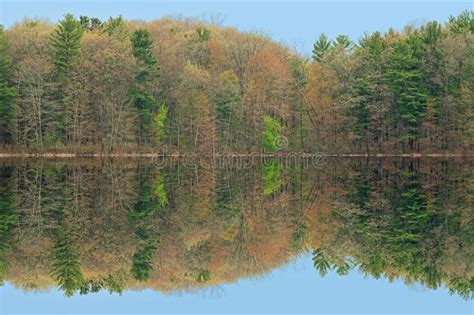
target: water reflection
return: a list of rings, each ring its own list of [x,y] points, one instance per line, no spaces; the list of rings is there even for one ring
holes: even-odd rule
[[[336,159],[326,160],[323,169],[297,163],[283,165],[277,160],[270,159],[242,167],[204,167],[137,159],[131,160],[90,160],[53,161],[44,160],[2,161],[0,168],[0,278],[26,290],[38,290],[55,286],[67,295],[92,293],[102,290],[120,293],[127,289],[150,288],[161,291],[192,290],[264,274],[291,260],[303,252],[312,252],[314,266],[322,276],[332,269],[342,276],[355,267],[373,278],[403,279],[408,283],[416,282],[434,290],[443,284],[454,293],[471,300],[474,289],[474,227],[472,161],[433,159]]]

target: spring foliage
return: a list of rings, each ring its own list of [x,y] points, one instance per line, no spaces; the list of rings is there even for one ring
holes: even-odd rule
[[[191,20],[162,19],[146,23],[129,21],[119,17],[102,21],[97,18],[82,16],[78,19],[68,13],[55,26],[40,20],[26,20],[0,32],[0,140],[28,151],[66,150],[93,151],[142,150],[149,151],[165,145],[173,151],[220,152],[277,151],[274,141],[277,136],[285,136],[291,149],[309,152],[324,150],[330,153],[470,152],[472,148],[473,117],[472,104],[474,68],[473,31],[473,12],[466,11],[442,24],[433,20],[417,28],[408,25],[403,31],[390,30],[364,35],[356,42],[344,34],[331,39],[322,33],[314,44],[311,60],[301,57],[295,52],[264,37]]]

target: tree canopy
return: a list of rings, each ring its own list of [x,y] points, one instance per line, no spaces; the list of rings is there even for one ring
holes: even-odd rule
[[[467,153],[473,150],[472,134],[474,130],[472,105],[474,60],[473,11],[466,11],[444,23],[432,21],[418,27],[408,26],[401,31],[392,30],[364,34],[357,42],[342,34],[332,39],[322,33],[313,45],[312,58],[304,58],[296,52],[263,36],[220,27],[195,20],[162,19],[149,22],[127,21],[121,16],[102,21],[94,17],[66,15],[56,25],[40,20],[26,20],[0,31],[0,142],[13,144],[12,150],[28,152],[152,152],[165,147],[173,152],[203,152],[224,153],[275,150],[269,146],[276,134],[269,127],[269,117],[281,126],[277,136],[288,142],[284,149],[307,152],[324,151],[328,153]]]

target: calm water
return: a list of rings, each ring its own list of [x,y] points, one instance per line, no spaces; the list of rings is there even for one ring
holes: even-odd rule
[[[159,160],[127,159],[111,160],[87,159],[57,161],[34,159],[0,161],[0,276],[4,283],[1,293],[2,312],[154,312],[157,307],[164,312],[357,312],[370,310],[376,312],[418,312],[471,313],[474,284],[474,190],[473,161],[449,159],[347,159],[290,160],[207,160],[203,164],[180,160]]]

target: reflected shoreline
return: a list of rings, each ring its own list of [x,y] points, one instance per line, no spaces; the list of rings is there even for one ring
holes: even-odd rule
[[[211,157],[215,158],[238,157],[282,157],[296,155],[302,158],[310,158],[316,155],[327,157],[359,157],[382,158],[404,157],[409,158],[427,158],[431,157],[448,158],[469,158],[474,157],[474,154],[470,153],[422,153],[388,154],[377,153],[373,154],[358,154],[354,153],[340,154],[334,154],[317,152],[313,153],[293,152],[288,153],[227,153],[219,154],[213,153],[198,154],[201,156]],[[7,153],[0,153],[0,158],[13,158],[15,157],[26,158],[103,158],[114,157],[121,158],[139,158],[143,157],[158,158],[184,158],[195,153],[171,153],[167,154],[161,153],[56,153],[52,152],[36,153]]]

